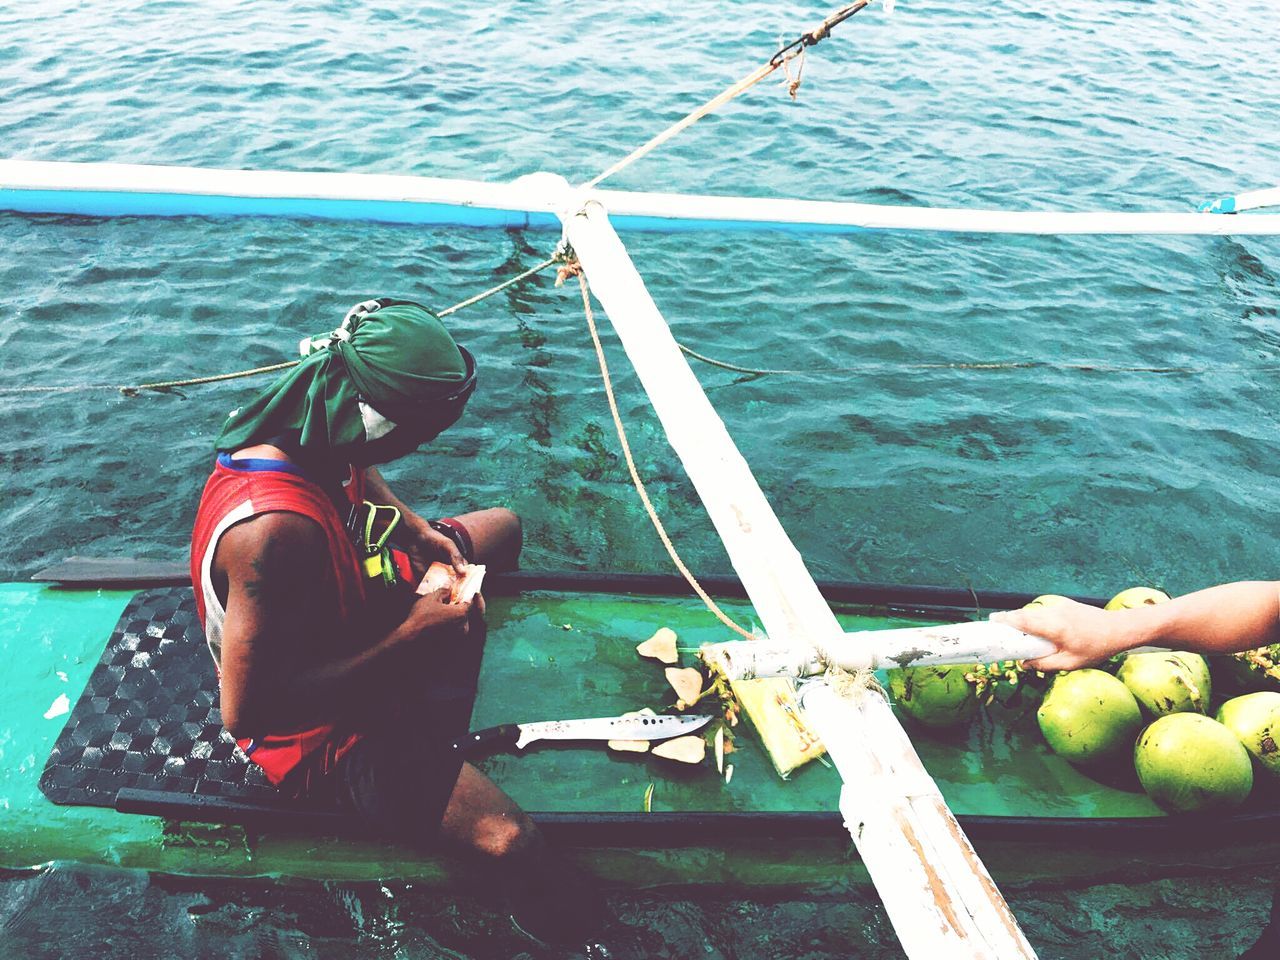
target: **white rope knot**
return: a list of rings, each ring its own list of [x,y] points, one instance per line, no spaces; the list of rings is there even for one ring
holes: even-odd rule
[[[866,697],[873,694],[887,700],[888,694],[876,676],[875,672],[869,668],[849,671],[828,662],[823,678],[836,696],[856,706],[862,703]]]

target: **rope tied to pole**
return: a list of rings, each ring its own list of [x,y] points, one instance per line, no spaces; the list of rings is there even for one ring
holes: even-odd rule
[[[794,101],[798,100],[798,91],[801,85],[805,61],[805,48],[801,48],[799,55],[795,58],[797,65],[796,74],[792,76],[790,68],[790,61],[784,61],[785,82],[787,86],[789,96]]]
[[[587,279],[577,259],[566,260],[564,268],[566,277],[575,275],[579,282],[585,317],[594,346],[608,403],[625,461],[632,481],[649,518],[674,565],[710,612],[726,626],[747,640],[760,639],[732,620],[705,590],[683,561],[654,508],[635,463],[614,394],[608,367],[592,310]],[[567,255],[572,256],[571,249],[566,246]]]
[[[859,0],[841,8],[821,22],[816,28],[783,45],[766,62],[684,117],[670,126],[593,178],[582,185],[582,189],[591,189],[649,153],[721,106],[726,104],[781,68],[791,60],[801,56],[808,47],[815,45],[830,35],[832,29],[845,21],[870,4],[873,0]],[[800,83],[799,71],[795,79],[791,80],[788,73],[789,89],[793,100]]]
[[[868,669],[849,670],[834,664],[829,659],[823,661],[826,665],[822,675],[835,694],[842,699],[847,700],[856,706],[860,705],[867,696],[876,695],[888,701],[888,693],[875,674],[874,670]]]
[[[800,54],[805,48],[815,45],[830,35],[832,29],[847,20],[870,4],[871,0],[859,0],[836,11],[825,19],[813,30],[803,33],[796,39],[782,46],[768,62],[775,67]]]

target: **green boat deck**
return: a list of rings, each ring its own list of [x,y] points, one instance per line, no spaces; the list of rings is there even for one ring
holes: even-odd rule
[[[600,819],[608,828],[581,856],[606,879],[647,884],[696,882],[765,884],[866,882],[836,813],[841,785],[835,769],[814,762],[782,781],[745,723],[734,729],[733,779],[726,784],[711,760],[692,768],[644,755],[611,753],[602,744],[536,745],[522,754],[499,754],[480,760],[480,766],[524,808],[550,822]],[[123,865],[179,874],[272,875],[317,879],[444,878],[451,868],[443,862],[384,844],[224,825],[186,824],[99,808],[54,806],[38,791],[37,780],[66,716],[53,714],[64,696],[74,704],[131,590],[0,584],[0,659],[7,682],[0,719],[0,868],[24,868],[56,860]],[[659,709],[675,700],[659,664],[639,659],[633,648],[663,625],[677,631],[683,663],[692,663],[699,644],[725,639],[724,630],[695,599],[537,590],[489,599],[489,637],[471,726],[621,713],[647,706]],[[915,746],[955,814],[980,820],[979,850],[1000,882],[1114,873],[1122,864],[1058,832],[1064,818],[1091,821],[1129,818],[1143,826],[1166,817],[1135,787],[1105,785],[1084,775],[1048,751],[1030,717],[994,708],[955,738],[914,733]],[[1165,870],[1205,861],[1205,851],[1177,850],[1156,841],[1138,851]],[[847,629],[875,629],[932,623],[836,607]],[[1266,844],[1244,842],[1210,851],[1224,867],[1251,858],[1275,859]],[[750,623],[749,605],[725,601],[731,615]],[[1025,829],[1028,819],[1045,825],[1041,831]],[[651,813],[643,811],[652,784]]]

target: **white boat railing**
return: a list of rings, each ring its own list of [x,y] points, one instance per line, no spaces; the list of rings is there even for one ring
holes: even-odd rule
[[[308,218],[431,225],[560,229],[556,212],[567,205],[564,179],[540,173],[499,184],[459,179],[379,174],[230,170],[175,166],[11,160],[0,160],[0,211],[95,216],[228,216]],[[1280,203],[1279,188],[1223,198],[1200,212],[1104,211],[1096,212],[942,208],[828,201],[596,190],[578,194],[597,198],[609,209],[615,229],[661,231],[781,231],[799,233],[838,234],[871,231],[925,231],[1014,234],[1280,236],[1280,216],[1265,214],[1224,216],[1231,211]]]

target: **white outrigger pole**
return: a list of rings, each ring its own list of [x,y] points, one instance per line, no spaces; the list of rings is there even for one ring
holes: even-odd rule
[[[557,195],[538,174],[501,184],[446,178],[373,174],[232,170],[150,165],[0,160],[0,210],[28,213],[97,216],[175,216],[311,218],[430,225],[559,229]],[[593,190],[618,230],[689,231],[780,231],[800,233],[841,234],[869,231],[930,231],[975,233],[1125,235],[1280,235],[1280,215],[1223,216],[1230,211],[1280,203],[1279,189],[1242,194],[1205,205],[1204,212],[1076,212],[941,208],[824,201]]]
[[[839,807],[907,955],[915,960],[1000,960],[1036,957],[1033,950],[879,690],[865,690],[854,700],[819,681],[804,700],[805,714],[823,740],[844,781]],[[844,633],[686,361],[598,200],[578,200],[562,214],[565,232],[598,300],[603,306],[673,446],[703,502],[772,642],[808,651],[843,639]]]

